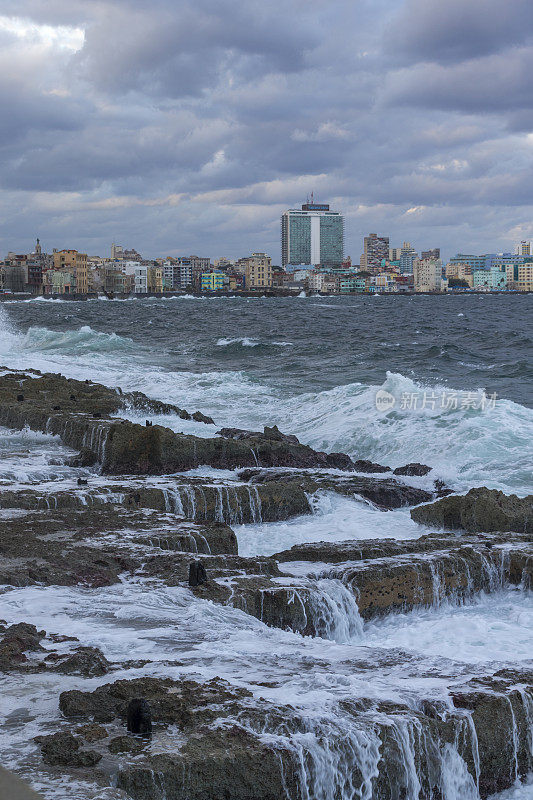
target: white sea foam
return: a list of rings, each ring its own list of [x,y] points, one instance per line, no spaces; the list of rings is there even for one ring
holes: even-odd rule
[[[294,345],[290,342],[282,341],[273,341],[261,340],[245,337],[227,338],[223,337],[218,339],[215,346],[222,347],[229,347],[235,345],[240,345],[243,347],[257,347],[261,346],[270,347],[289,347]]]
[[[271,555],[297,544],[323,541],[331,542],[355,539],[390,538],[402,539],[417,538],[427,533],[427,529],[413,522],[407,509],[385,512],[377,511],[363,500],[358,501],[330,492],[320,492],[313,500],[315,515],[298,517],[283,522],[234,526],[239,545],[239,553],[244,556],[251,556],[256,554]]]

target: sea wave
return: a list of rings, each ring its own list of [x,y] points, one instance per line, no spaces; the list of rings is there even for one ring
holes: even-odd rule
[[[32,352],[36,353],[53,352],[72,355],[91,352],[98,353],[112,352],[117,350],[126,351],[133,349],[135,343],[130,338],[120,336],[115,333],[109,334],[97,331],[88,326],[81,326],[78,330],[58,331],[36,326],[29,328],[25,334],[21,335],[11,333],[0,341],[0,354],[16,355],[18,353]]]
[[[413,461],[421,461],[435,468],[428,478],[440,477],[458,490],[480,485],[521,493],[530,491],[530,465],[533,459],[533,410],[507,399],[497,397],[495,403],[487,402],[481,389],[472,392],[428,382],[416,381],[398,372],[387,372],[382,384],[352,383],[338,385],[331,389],[290,395],[274,382],[255,379],[243,370],[217,370],[198,372],[162,368],[147,360],[146,353],[129,339],[118,335],[98,332],[88,326],[65,332],[33,327],[25,334],[18,334],[9,328],[0,308],[0,357],[5,365],[22,369],[32,367],[45,371],[59,371],[71,377],[96,379],[112,387],[121,386],[125,391],[139,390],[152,397],[209,414],[219,426],[239,427],[257,430],[266,424],[277,424],[282,431],[296,434],[301,441],[320,450],[346,452],[357,458],[367,458],[394,467]],[[254,348],[249,352],[260,352],[255,348],[268,342],[262,339],[224,337],[218,340],[219,348]],[[394,406],[384,411],[376,407],[377,392],[387,393],[394,398]],[[442,405],[441,397],[455,397],[455,403]]]
[[[230,347],[235,345],[245,347],[253,347],[253,348],[262,346],[269,347],[288,347],[293,346],[293,342],[279,341],[274,341],[260,340],[247,337],[243,337],[227,338],[223,337],[218,339],[215,346],[222,347]]]
[[[473,392],[436,385],[425,385],[400,374],[389,372],[380,387],[355,383],[336,387],[331,390],[303,395],[290,399],[283,404],[283,426],[315,448],[333,451],[342,450],[358,457],[369,458],[394,467],[412,461],[421,461],[434,467],[437,474],[458,488],[466,488],[477,484],[526,492],[530,483],[530,465],[533,458],[533,410],[508,400],[485,398],[483,390]],[[385,413],[376,407],[376,396],[379,391],[389,393],[395,400],[394,406]],[[441,408],[442,397],[449,407]]]

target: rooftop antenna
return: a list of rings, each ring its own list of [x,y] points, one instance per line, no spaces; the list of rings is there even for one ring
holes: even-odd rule
[[[314,191],[312,191],[311,194],[311,204],[314,204]]]

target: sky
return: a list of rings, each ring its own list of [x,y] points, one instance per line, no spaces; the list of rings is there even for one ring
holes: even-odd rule
[[[389,235],[393,247],[407,240],[418,250],[440,246],[446,258],[456,252],[513,251],[518,241],[533,239],[532,193],[533,116],[533,0],[225,0],[1,0],[0,9],[0,254],[31,251],[38,235],[45,250],[75,248],[93,255],[109,255],[112,241],[151,257],[182,254],[233,258],[264,250],[280,263],[280,213],[305,201],[308,193],[345,215],[345,252],[358,264],[364,234]]]

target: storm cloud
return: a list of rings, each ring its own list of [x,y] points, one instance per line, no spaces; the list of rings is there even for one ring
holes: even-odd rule
[[[533,138],[533,5],[530,0],[320,0],[179,0],[47,0],[4,0],[0,19],[0,256],[8,250],[27,251],[38,234],[46,247],[71,247],[106,255],[113,240],[147,255],[188,254],[240,256],[254,250],[266,250],[279,261],[279,215],[286,208],[302,202],[310,191],[346,215],[346,253],[358,260],[364,235],[371,231],[389,235],[393,244],[408,240],[421,249],[440,245],[444,252],[509,250],[520,239],[533,237],[531,206]]]

